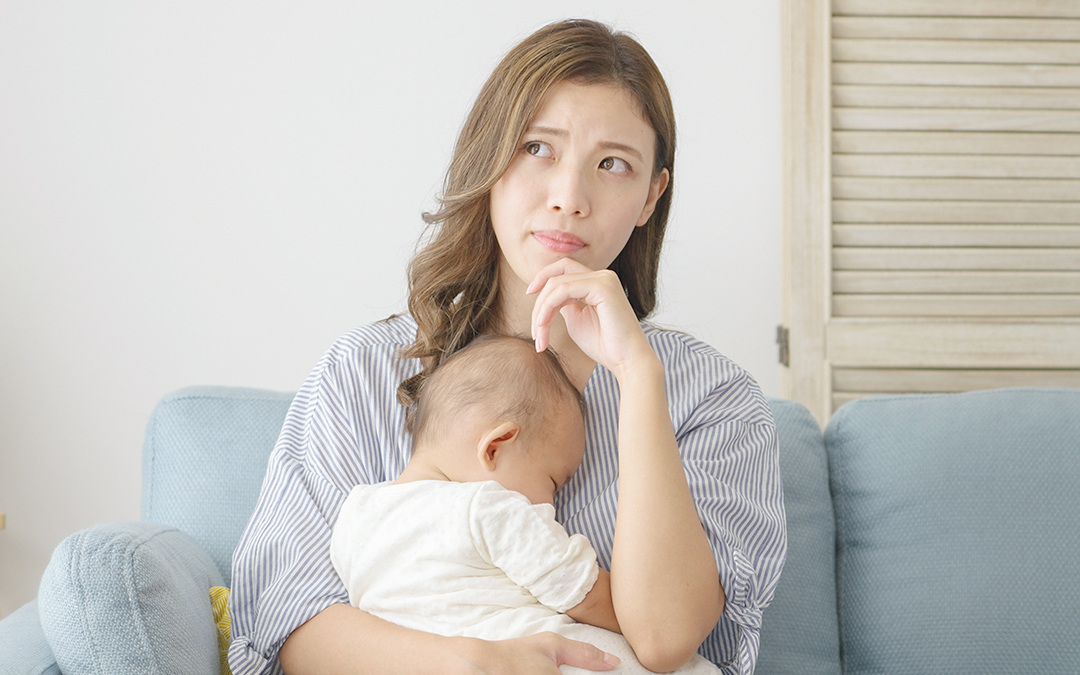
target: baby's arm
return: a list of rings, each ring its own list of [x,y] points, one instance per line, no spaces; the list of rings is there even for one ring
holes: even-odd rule
[[[600,567],[597,580],[582,602],[566,611],[567,615],[579,622],[586,623],[620,633],[621,631],[613,607],[610,583],[610,573]]]
[[[521,494],[501,487],[494,483],[484,483],[478,489],[471,508],[470,521],[478,551],[483,551],[490,563],[501,570],[510,580],[529,591],[537,601],[577,621],[621,633],[613,608],[610,573],[597,565],[596,554],[587,539],[581,534],[569,535],[564,527],[556,521],[554,508],[549,504],[533,505]],[[565,610],[567,604],[580,596],[595,571],[597,575],[591,587],[579,603]]]

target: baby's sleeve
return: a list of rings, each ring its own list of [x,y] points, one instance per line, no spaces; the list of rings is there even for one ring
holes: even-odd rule
[[[470,526],[476,547],[482,557],[505,573],[513,582],[526,589],[542,604],[563,613],[582,602],[595,583],[599,573],[595,550],[582,534],[571,535],[556,521],[554,508],[549,504],[533,505],[522,495],[491,482],[484,484],[477,492],[470,508]]]

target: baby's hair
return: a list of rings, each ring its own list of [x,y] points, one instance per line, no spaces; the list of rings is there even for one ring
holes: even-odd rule
[[[483,413],[498,419],[516,420],[521,426],[521,433],[524,439],[533,431],[555,422],[551,416],[560,404],[573,403],[576,410],[582,411],[582,397],[566,375],[557,355],[549,349],[537,354],[533,342],[524,338],[493,334],[479,337],[447,359],[423,382],[416,403],[408,410],[407,429],[414,437],[414,447],[429,438],[438,438],[446,428],[471,410],[481,406]]]

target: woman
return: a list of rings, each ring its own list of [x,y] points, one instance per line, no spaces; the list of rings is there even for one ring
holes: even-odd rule
[[[556,498],[556,509],[567,530],[586,534],[611,574],[612,598],[621,628],[644,666],[662,672],[684,664],[696,651],[738,674],[753,670],[761,611],[770,599],[783,559],[785,539],[774,426],[758,387],[746,373],[699,341],[641,322],[653,310],[660,249],[671,199],[675,144],[674,119],[666,84],[640,44],[595,22],[571,21],[544,27],[510,51],[485,84],[459,136],[439,212],[427,217],[434,234],[410,265],[410,313],[354,331],[339,340],[316,367],[294,402],[271,460],[258,505],[233,559],[231,664],[236,675],[269,671],[279,661],[286,673],[394,672],[556,673],[559,663],[602,671],[612,667],[600,650],[548,634],[497,642],[435,636],[398,627],[350,607],[328,556],[329,536],[341,504],[353,485],[395,479],[411,451],[403,416],[424,378],[445,358],[480,334],[531,334],[539,350],[551,345],[563,358],[571,381],[585,394],[588,447],[582,467]]]

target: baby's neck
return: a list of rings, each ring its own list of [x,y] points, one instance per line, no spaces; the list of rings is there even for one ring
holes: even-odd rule
[[[406,467],[394,482],[398,484],[423,480],[430,480],[449,481],[452,479],[437,466],[414,455]]]

